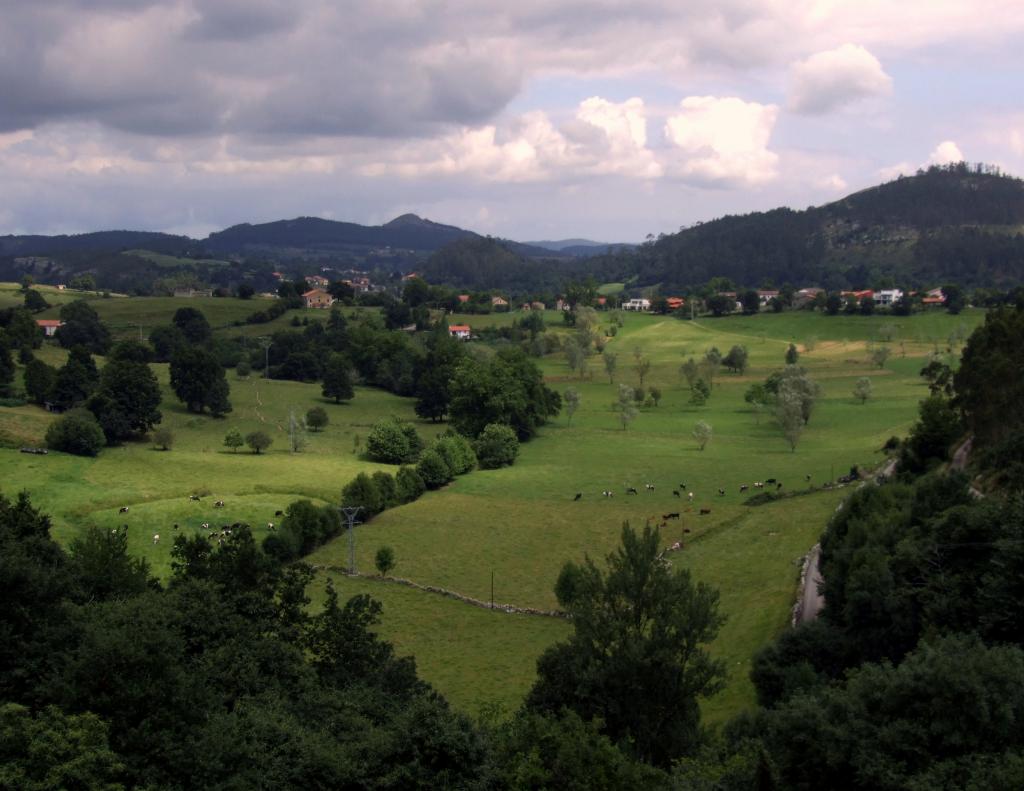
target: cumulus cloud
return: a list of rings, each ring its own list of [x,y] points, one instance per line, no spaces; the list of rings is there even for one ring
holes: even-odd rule
[[[772,181],[777,175],[778,155],[766,148],[779,112],[777,106],[744,101],[735,97],[694,96],[682,100],[678,112],[669,117],[665,124],[665,135],[674,148],[672,172],[698,182],[725,185],[755,186]]]
[[[837,48],[817,53],[802,61],[793,64],[790,71],[790,90],[787,107],[794,112],[810,114],[822,114],[865,98],[890,95],[892,88],[892,80],[885,72],[877,58],[861,45],[845,44]]]
[[[938,144],[929,156],[929,164],[942,165],[964,161],[965,157],[957,144],[951,140],[947,140]]]

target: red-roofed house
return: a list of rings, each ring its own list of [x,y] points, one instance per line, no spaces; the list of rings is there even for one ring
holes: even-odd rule
[[[666,303],[668,310],[673,311],[681,309],[685,303],[684,299],[680,297],[666,297]]]
[[[449,325],[448,329],[451,337],[457,338],[463,340],[468,340],[471,335],[471,329],[469,325],[463,325]]]
[[[327,292],[321,289],[312,289],[302,295],[306,308],[312,308],[325,309],[330,307],[335,301],[333,297]]]
[[[467,294],[461,294],[457,296],[459,303],[468,303],[471,297]]]
[[[53,337],[58,329],[65,323],[61,320],[49,319],[37,319],[36,321],[37,325],[43,329],[46,337]]]

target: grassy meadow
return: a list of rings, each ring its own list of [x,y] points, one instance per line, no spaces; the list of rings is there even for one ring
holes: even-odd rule
[[[906,317],[823,316],[804,312],[692,321],[630,313],[605,351],[617,355],[616,381],[610,383],[600,356],[593,356],[586,376],[571,373],[561,353],[539,362],[549,384],[561,391],[574,386],[583,398],[570,426],[564,413],[523,448],[515,467],[476,472],[357,528],[357,568],[372,573],[374,552],[385,543],[395,549],[398,576],[488,600],[493,573],[495,602],[554,608],[553,583],[565,559],[601,558],[616,546],[623,522],[661,521],[661,514],[679,510],[683,518],[668,523],[663,542],[684,541],[672,560],[719,589],[727,623],[711,649],[729,665],[727,689],[704,705],[707,719],[718,724],[753,703],[753,690],[747,676],[752,655],[788,623],[802,555],[813,545],[846,490],[823,491],[758,507],[746,506],[738,486],[773,477],[798,490],[848,472],[851,465],[878,466],[887,437],[905,434],[927,389],[917,374],[929,352],[944,351],[951,334],[969,333],[984,317],[980,310],[953,316],[938,312]],[[387,468],[364,460],[357,451],[375,419],[390,414],[414,421],[425,439],[445,428],[415,419],[411,401],[362,387],[349,405],[324,402],[318,386],[229,375],[234,412],[220,420],[188,414],[168,390],[161,411],[176,440],[168,453],[141,442],[104,450],[96,460],[56,454],[35,457],[0,448],[0,485],[7,496],[28,488],[36,505],[52,515],[55,537],[66,543],[88,525],[129,526],[130,548],[150,561],[157,574],[167,574],[174,530],[197,530],[200,523],[250,522],[260,537],[276,512],[298,497],[336,503],[342,486],[359,471]],[[385,604],[381,633],[403,653],[415,655],[422,675],[459,707],[472,713],[492,704],[512,711],[530,687],[538,654],[570,631],[564,620],[493,612],[386,582],[320,571],[310,593],[318,605],[328,576],[343,596],[366,591]],[[824,390],[795,454],[767,415],[758,417],[742,399],[747,387],[781,365],[789,342],[801,348],[801,361]],[[750,367],[743,376],[720,371],[707,406],[693,407],[679,366],[714,345],[724,354],[737,342],[749,347]],[[96,307],[111,324],[156,326],[184,303],[207,310],[206,300],[97,299]],[[619,383],[638,384],[633,355],[637,349],[653,362],[644,386],[657,385],[664,393],[658,406],[645,407],[625,431],[612,407]],[[10,445],[40,443],[51,417],[36,407],[0,408],[0,439]],[[331,423],[323,432],[307,434],[303,453],[289,453],[285,429],[290,409],[300,416],[315,404],[326,407]],[[224,434],[231,428],[269,430],[275,444],[263,455],[223,448]],[[227,335],[230,322],[259,308],[258,300],[212,299],[207,317]],[[344,535],[314,552],[309,561],[320,566],[346,566],[349,543]],[[887,336],[892,355],[883,370],[872,366],[867,348]],[[713,439],[702,452],[690,435],[698,419],[713,425]],[[859,376],[871,377],[873,396],[862,406],[851,393]],[[514,313],[463,317],[473,327],[513,320]],[[672,494],[683,482],[694,495],[693,504]],[[554,331],[562,331],[560,315],[550,311],[545,318]],[[45,346],[41,356],[56,363],[63,352]],[[154,367],[166,388],[166,365]],[[191,493],[208,494],[198,503],[188,501]],[[212,509],[214,499],[225,499],[225,509]],[[624,495],[630,485],[641,490],[638,496]]]

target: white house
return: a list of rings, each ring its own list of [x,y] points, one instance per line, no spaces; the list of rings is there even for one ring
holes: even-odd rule
[[[884,289],[876,292],[875,297],[877,305],[885,307],[890,307],[897,302],[903,297],[903,292],[898,289]]]
[[[42,328],[46,337],[54,337],[56,332],[65,323],[61,320],[41,319],[37,319],[36,322],[39,327]]]
[[[461,324],[459,325],[448,325],[449,336],[462,340],[468,340],[471,335],[471,329],[469,325]]]
[[[649,311],[651,306],[650,300],[642,298],[633,298],[621,304],[622,310],[641,311]]]

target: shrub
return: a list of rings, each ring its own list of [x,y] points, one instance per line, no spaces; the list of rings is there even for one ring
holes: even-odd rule
[[[385,576],[395,567],[395,561],[394,552],[392,548],[388,546],[384,546],[379,548],[375,556],[375,566],[381,576]]]
[[[384,509],[384,505],[381,492],[376,482],[367,473],[360,473],[342,489],[342,507],[361,507],[363,510],[361,515],[364,520],[369,520]]]
[[[226,435],[223,443],[226,447],[230,447],[233,451],[237,453],[237,449],[245,444],[245,441],[240,431],[236,428],[229,431]]]
[[[174,440],[174,433],[168,428],[163,427],[153,430],[153,443],[162,450],[167,451],[172,447]]]
[[[46,443],[49,448],[77,455],[88,456],[96,456],[106,443],[106,438],[100,426],[92,413],[84,409],[73,409],[62,416],[49,427],[46,433]]]
[[[417,472],[428,489],[436,489],[448,483],[453,477],[451,470],[440,454],[435,449],[428,449],[422,454],[416,467]]]
[[[482,469],[493,469],[513,464],[519,452],[519,441],[514,430],[505,424],[491,423],[486,426],[476,441],[475,446],[476,453],[479,464]]]
[[[398,471],[396,475],[396,483],[398,498],[400,503],[406,503],[414,501],[420,497],[427,488],[421,476],[414,468],[403,466]]]
[[[386,418],[375,422],[366,441],[367,454],[372,460],[384,463],[399,464],[415,461],[423,445],[413,426],[393,418]]]
[[[251,374],[252,368],[251,363],[245,359],[241,359],[236,365],[235,369],[237,377],[241,379],[245,379]]]
[[[399,504],[397,485],[394,477],[388,473],[383,471],[378,471],[373,473],[371,477],[373,482],[377,488],[380,495],[381,503],[381,511]]]
[[[470,442],[463,436],[453,432],[448,432],[438,438],[432,447],[438,452],[445,461],[453,475],[462,475],[472,470],[477,465],[477,457]]]

